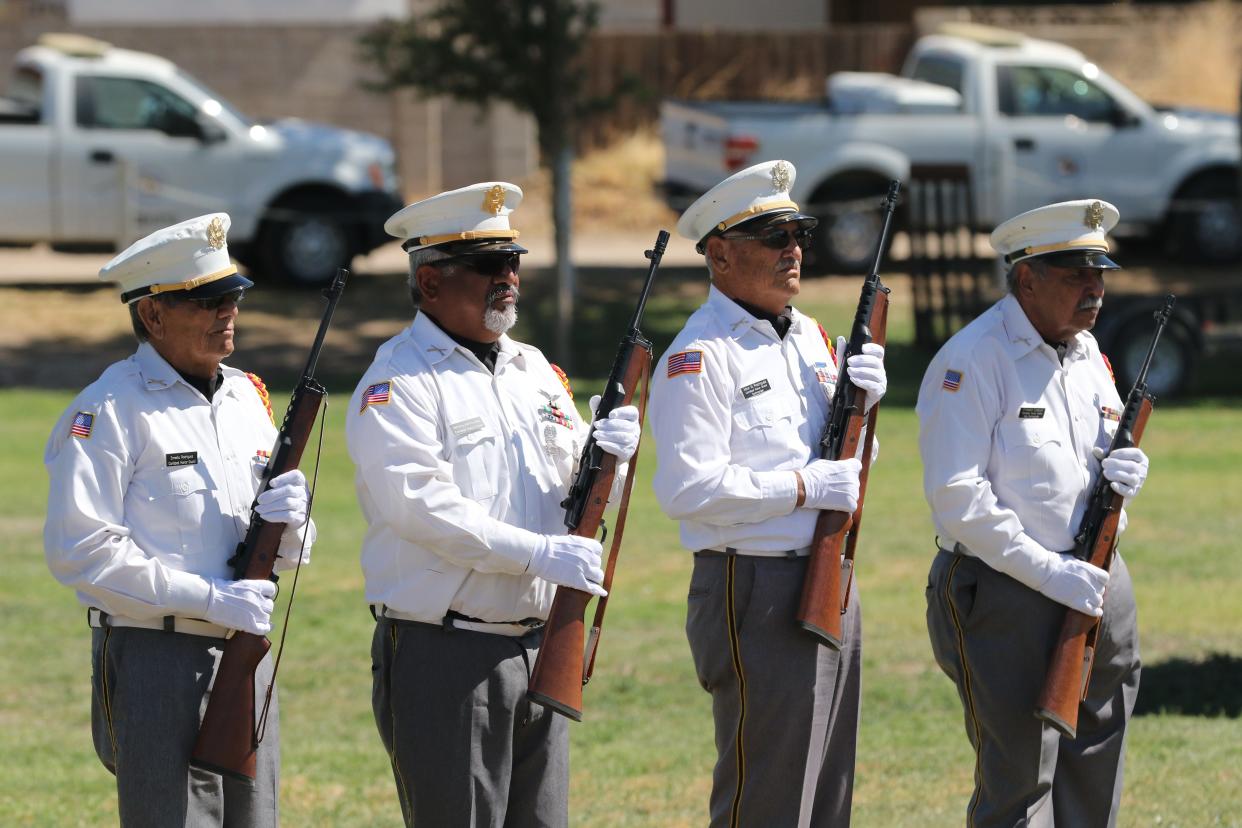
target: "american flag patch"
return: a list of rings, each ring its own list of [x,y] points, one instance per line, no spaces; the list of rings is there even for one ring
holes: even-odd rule
[[[693,373],[700,373],[702,368],[702,352],[697,350],[679,352],[669,357],[667,371],[667,376],[671,378],[679,375]]]
[[[86,412],[78,412],[73,419],[70,430],[70,435],[83,439],[89,439],[93,426],[94,415]]]
[[[360,410],[360,414],[369,406],[383,405],[388,403],[390,398],[390,381],[383,382],[374,384],[368,387],[362,396],[362,400]]]
[[[954,392],[959,390],[964,374],[960,371],[950,369],[946,371],[942,386],[946,390]]]

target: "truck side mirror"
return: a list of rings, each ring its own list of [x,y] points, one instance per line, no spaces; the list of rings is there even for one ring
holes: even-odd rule
[[[1121,106],[1115,106],[1111,113],[1110,122],[1116,128],[1129,128],[1138,126],[1141,122],[1139,118],[1128,110]]]
[[[227,138],[227,133],[214,118],[201,113],[195,119],[198,130],[197,138],[203,143],[207,145],[224,142]]]

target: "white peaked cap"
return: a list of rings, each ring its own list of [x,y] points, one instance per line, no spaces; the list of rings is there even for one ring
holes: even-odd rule
[[[1057,203],[1030,210],[1006,221],[997,227],[989,237],[993,248],[1011,264],[1034,257],[1042,257],[1057,265],[1096,267],[1115,270],[1119,267],[1107,255],[1110,249],[1106,234],[1119,222],[1119,211],[1110,203],[1096,199],[1082,199]]]
[[[510,226],[510,215],[521,203],[524,194],[518,186],[507,182],[485,182],[442,193],[404,207],[385,222],[384,229],[390,235],[407,240],[403,246],[408,251],[431,247],[443,247],[462,252],[486,252],[494,250],[510,250],[516,252],[527,252],[521,246],[514,243],[520,233]]]
[[[814,224],[814,218],[801,212],[799,206],[789,197],[796,175],[796,169],[792,163],[782,160],[762,162],[735,173],[714,186],[691,205],[681,216],[677,224],[679,234],[701,246],[707,236],[723,231],[764,216],[775,221],[777,217]]]
[[[227,213],[212,213],[181,222],[154,232],[136,242],[105,265],[99,272],[100,279],[118,284],[122,301],[128,303],[149,295],[180,291],[193,298],[203,298],[220,295],[239,288],[251,287],[254,283],[239,274],[229,255],[226,238],[231,221]]]

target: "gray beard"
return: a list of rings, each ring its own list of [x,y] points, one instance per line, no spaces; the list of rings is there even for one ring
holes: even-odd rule
[[[517,310],[516,305],[510,305],[504,311],[487,308],[483,316],[483,324],[486,329],[497,334],[504,334],[516,324],[517,318]]]

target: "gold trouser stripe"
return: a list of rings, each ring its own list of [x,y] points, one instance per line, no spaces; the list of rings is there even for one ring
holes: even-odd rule
[[[737,781],[730,816],[730,827],[735,828],[740,825],[740,806],[745,777],[744,740],[744,726],[746,714],[746,682],[741,658],[735,598],[736,555],[727,557],[726,612],[731,655],[739,687],[739,714],[736,735]]]
[[[191,290],[201,285],[210,283],[237,273],[237,268],[234,264],[223,269],[207,274],[195,277],[180,283],[172,284],[158,284],[150,286],[150,295],[174,291]]]
[[[959,615],[952,599],[952,585],[954,574],[964,558],[960,555],[955,557],[946,580],[944,597],[951,614],[956,636],[961,667],[963,692],[966,702],[967,714],[974,728],[975,736],[973,743],[976,761],[974,774],[975,780],[975,790],[968,806],[967,815],[967,828],[974,826],[974,813],[981,791],[982,776],[981,763],[982,730],[975,709],[972,686],[972,678],[966,657],[964,635]]]
[[[110,642],[111,628],[106,628],[104,634],[104,640],[100,655],[101,669],[101,692],[105,718],[108,726],[109,736],[112,746],[114,768],[117,761],[117,744],[114,729],[109,688],[108,659],[108,646]]]
[[[388,675],[386,679],[388,683],[389,709],[391,724],[390,742],[394,746],[389,753],[391,763],[399,785],[399,795],[404,806],[403,810],[413,820],[413,804],[410,799],[407,786],[400,768],[396,750],[397,740],[397,726],[394,699],[393,684],[391,680],[391,675],[396,661],[398,642],[397,624],[389,623],[389,630],[392,652],[390,657]]]

